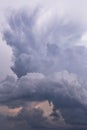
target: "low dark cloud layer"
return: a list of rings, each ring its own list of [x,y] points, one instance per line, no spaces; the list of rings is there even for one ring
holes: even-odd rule
[[[75,125],[71,124],[72,125],[68,124],[64,124],[66,125],[62,124],[62,126],[58,121],[57,119],[57,121],[53,121],[53,122],[49,120],[48,119],[48,118],[43,116],[43,111],[39,109],[35,109],[35,108],[30,110],[22,109],[21,111],[17,116],[13,117],[8,117],[10,116],[5,117],[0,115],[1,119],[0,117],[0,126],[1,130],[7,130],[5,129],[14,130],[25,130],[25,129],[29,130],[27,129],[32,130],[58,130],[56,129],[65,130],[82,130],[80,129],[86,130],[87,128],[85,124],[84,125],[78,124],[73,124]],[[37,119],[38,117],[38,121]]]
[[[87,92],[86,88],[83,88],[79,82],[78,79],[75,74],[72,74],[67,72],[60,72],[50,76],[46,76],[40,73],[29,73],[28,75],[24,76],[23,76],[19,79],[17,79],[17,80],[11,77],[7,77],[0,85],[1,85],[0,90],[1,94],[0,95],[0,104],[4,105],[8,105],[10,107],[16,107],[21,106],[25,107],[27,104],[27,102],[39,101],[43,101],[48,100],[49,103],[52,102],[54,106],[53,112],[54,111],[55,113],[57,109],[61,109],[60,110],[64,118],[66,123],[71,124],[82,124],[86,125],[87,123],[87,112],[86,114],[87,108],[87,102],[86,104],[87,98]],[[61,73],[62,73],[62,77],[61,78]]]

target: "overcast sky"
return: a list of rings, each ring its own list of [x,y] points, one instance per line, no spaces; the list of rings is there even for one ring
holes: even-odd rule
[[[58,130],[56,129],[65,130],[78,130],[87,129],[87,72],[87,0],[31,0],[14,0],[16,1],[8,0],[4,0],[0,2],[0,130],[50,130]]]

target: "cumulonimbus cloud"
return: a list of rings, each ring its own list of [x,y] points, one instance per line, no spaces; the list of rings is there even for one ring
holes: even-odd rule
[[[86,70],[87,58],[87,48],[81,45],[78,45],[78,42],[84,32],[84,29],[80,27],[81,24],[74,21],[69,18],[61,18],[57,15],[49,11],[46,13],[39,9],[35,9],[33,12],[29,12],[29,14],[23,11],[21,12],[12,14],[9,18],[7,22],[9,27],[4,31],[3,35],[4,39],[8,45],[12,48],[13,52],[13,61],[14,65],[11,68],[16,75],[19,76],[17,80],[11,77],[6,78],[5,80],[0,83],[0,103],[14,106],[22,104],[26,101],[41,101],[45,100],[52,101],[55,109],[60,108],[64,116],[69,123],[70,116],[66,116],[65,111],[71,112],[72,107],[75,115],[76,109],[81,109],[81,112],[87,108],[87,89],[85,83],[83,86],[82,82],[87,74]]]
[[[0,104],[5,105],[7,105],[11,107],[24,106],[26,106],[27,101],[28,102],[43,101],[48,100],[48,102],[52,102],[54,105],[54,110],[60,109],[67,123],[74,123],[72,122],[77,123],[79,118],[79,114],[85,112],[86,112],[87,106],[87,92],[86,88],[82,87],[82,86],[78,80],[77,76],[76,75],[71,73],[71,74],[66,71],[64,72],[59,72],[54,74],[50,76],[46,76],[40,73],[30,73],[25,76],[23,76],[19,79],[15,80],[14,78],[10,77],[6,78],[6,80],[2,81],[0,85]],[[74,121],[74,117],[72,118],[71,119],[72,115],[71,111],[73,108],[73,115],[77,115],[77,120]],[[86,116],[84,114],[83,120],[85,120]],[[80,111],[80,113],[78,113],[75,111],[81,110]],[[80,123],[82,123],[80,119],[79,122]],[[82,115],[82,114],[80,115],[81,117]],[[67,114],[68,111],[68,116]]]
[[[20,77],[27,74],[28,73],[37,72],[46,74],[50,74],[54,72],[65,70],[69,70],[68,71],[73,73],[82,74],[84,73],[86,76],[86,70],[85,72],[86,66],[86,61],[87,57],[86,48],[83,46],[78,45],[77,41],[78,42],[82,35],[84,31],[84,29],[80,27],[82,25],[76,23],[75,21],[72,21],[68,18],[58,18],[58,15],[51,12],[40,13],[41,11],[40,9],[36,9],[32,12],[29,12],[29,14],[23,11],[20,11],[22,12],[16,14],[16,13],[11,16],[8,21],[9,29],[5,30],[4,31],[4,38],[9,46],[11,46],[13,51],[14,59],[14,64],[11,68],[16,74],[19,78]]]

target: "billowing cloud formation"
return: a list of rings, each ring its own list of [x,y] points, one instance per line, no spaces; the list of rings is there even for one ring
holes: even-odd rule
[[[3,105],[7,105],[12,107],[21,106],[26,106],[27,102],[29,101],[31,102],[36,101],[43,101],[48,100],[50,104],[51,101],[54,105],[54,111],[56,112],[57,109],[60,109],[63,115],[66,122],[69,123],[83,123],[83,121],[86,117],[87,103],[87,91],[86,87],[82,87],[82,86],[78,80],[77,76],[76,75],[71,73],[71,74],[66,71],[64,72],[59,72],[49,76],[46,76],[40,73],[30,73],[25,76],[22,76],[20,79],[16,80],[14,78],[10,77],[6,78],[0,85],[0,103]],[[74,119],[77,114],[77,120],[74,121]],[[79,116],[83,119],[82,121],[80,118],[79,120]],[[71,111],[73,108],[73,114]],[[84,115],[82,118],[82,114]],[[81,115],[78,114],[80,114],[81,112]],[[74,115],[73,117],[71,116]],[[79,109],[79,113],[78,112]],[[68,111],[68,115],[67,113]]]
[[[72,99],[77,101],[84,105],[87,105],[86,100],[87,102],[86,89],[86,88],[81,85],[76,76],[77,75],[71,74],[69,74],[66,70],[65,72],[61,72],[55,73],[56,74],[50,76],[46,76],[40,73],[30,73],[25,76],[22,76],[20,79],[16,80],[15,79],[11,77],[7,77],[4,81],[1,82],[0,87],[0,101],[2,102],[7,101],[11,99],[19,99],[23,97],[24,100],[27,100],[28,97],[28,100],[33,101],[47,100],[47,98],[50,102],[52,99],[53,98],[59,98],[59,100],[62,96],[62,98],[69,97],[71,100],[72,102]],[[66,104],[67,102],[63,101],[66,102],[63,104],[62,102],[61,105],[62,105]],[[71,104],[67,104],[68,106]],[[84,101],[82,100],[85,99]]]
[[[78,46],[78,42],[82,35],[84,31],[83,27],[82,29],[80,22],[79,24],[69,18],[65,18],[65,19],[58,17],[58,14],[56,14],[50,11],[41,13],[42,10],[38,9],[34,10],[36,11],[29,12],[29,14],[23,12],[15,14],[8,19],[9,29],[6,30],[8,31],[4,31],[4,38],[7,42],[7,44],[11,46],[13,50],[14,58],[14,65],[12,66],[12,70],[16,73],[18,77],[20,77],[27,74],[27,73],[36,72],[47,74],[50,74],[54,72],[65,70],[67,70],[73,73],[82,74],[86,74],[86,70],[87,58],[86,48],[83,46]]]
[[[87,90],[85,77],[87,76],[86,67],[87,69],[87,48],[81,44],[81,39],[86,30],[83,26],[83,24],[68,16],[68,17],[61,16],[53,10],[49,10],[47,11],[37,7],[34,11],[30,10],[29,12],[23,11],[19,11],[19,13],[13,13],[8,19],[8,28],[4,31],[3,35],[4,39],[8,45],[12,48],[13,52],[13,65],[11,68],[18,77],[18,80],[10,76],[0,83],[0,103],[13,107],[20,106],[26,106],[27,102],[39,101],[43,101],[47,100],[53,103],[54,106],[52,115],[56,116],[57,109],[61,109],[60,110],[64,118],[66,123],[73,124],[82,124],[87,125],[87,111],[86,113],[87,107]],[[41,112],[40,111],[41,120],[44,120]],[[73,113],[72,111],[73,108]]]

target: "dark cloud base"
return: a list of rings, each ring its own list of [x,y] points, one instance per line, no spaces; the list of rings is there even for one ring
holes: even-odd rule
[[[71,125],[67,124],[63,125],[58,124],[58,121],[56,121],[53,123],[51,123],[51,122],[47,120],[47,118],[43,116],[43,111],[39,109],[35,110],[37,109],[32,109],[31,111],[23,110],[15,117],[4,117],[2,116],[0,120],[0,129],[3,130],[26,130],[24,129],[29,130],[86,130],[87,128],[87,126],[85,125],[77,124]]]

